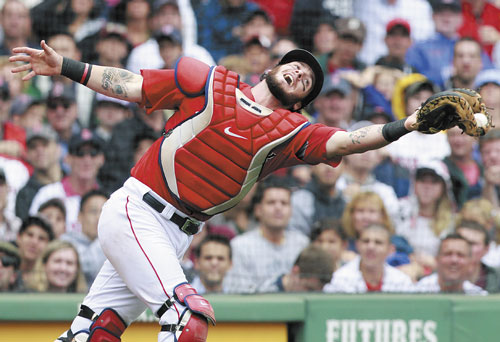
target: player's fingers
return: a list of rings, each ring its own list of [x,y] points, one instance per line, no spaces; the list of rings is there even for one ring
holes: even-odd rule
[[[31,69],[32,68],[31,63],[27,63],[29,64],[26,64],[16,67],[12,69],[11,68],[12,73],[16,73],[26,71]]]
[[[28,70],[32,69],[31,68],[31,63],[26,63],[28,64],[24,64],[14,68],[12,68],[12,72],[22,72]]]
[[[24,81],[28,81],[37,75],[36,74],[34,71],[32,71],[26,75],[23,76],[22,80]]]
[[[40,52],[40,50],[35,49],[27,47],[16,47],[12,49],[13,54],[14,53],[24,53],[30,55],[34,54],[35,53]]]
[[[54,52],[52,48],[46,44],[45,40],[42,40],[41,42],[41,46],[44,51],[48,54],[50,55],[51,54]]]
[[[16,55],[14,56],[10,56],[9,59],[10,62],[29,62],[31,57],[32,56],[24,55]]]
[[[43,49],[43,50],[47,56],[52,56],[56,54],[55,50],[50,47],[45,41],[46,40],[42,40],[41,45]]]
[[[34,77],[35,75],[36,77],[36,73],[33,71],[32,71],[26,75],[22,78],[23,81],[27,81]]]

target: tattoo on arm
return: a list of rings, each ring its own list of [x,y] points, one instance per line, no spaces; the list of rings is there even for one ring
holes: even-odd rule
[[[124,70],[113,68],[106,68],[103,72],[101,85],[103,89],[111,92],[122,97],[128,97],[128,83],[132,81],[134,74],[130,72]]]
[[[368,129],[366,128],[362,128],[360,129],[359,129],[350,133],[349,136],[350,137],[353,144],[361,144],[361,142],[362,138],[366,137],[368,133]]]

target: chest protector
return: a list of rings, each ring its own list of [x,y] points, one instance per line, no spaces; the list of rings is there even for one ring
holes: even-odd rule
[[[171,194],[175,195],[178,199],[192,208],[206,215],[214,215],[235,206],[248,192],[258,179],[265,161],[272,149],[291,138],[307,124],[308,120],[300,114],[281,109],[273,111],[252,101],[239,88],[239,75],[219,65],[218,67],[210,69],[208,76],[201,74],[197,77],[206,77],[205,90],[205,106],[191,117],[168,131],[160,149],[160,161],[165,180]],[[177,74],[181,74],[182,63],[178,64]],[[182,85],[177,78],[180,89],[186,89]]]

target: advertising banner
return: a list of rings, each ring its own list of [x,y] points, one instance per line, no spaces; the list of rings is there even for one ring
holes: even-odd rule
[[[394,295],[388,296],[380,295],[357,297],[346,295],[339,296],[310,298],[306,303],[307,309],[304,331],[304,341],[321,342],[454,342],[450,336],[452,320],[451,322],[452,302],[446,298],[422,296],[415,300],[415,295],[411,298],[404,296]]]

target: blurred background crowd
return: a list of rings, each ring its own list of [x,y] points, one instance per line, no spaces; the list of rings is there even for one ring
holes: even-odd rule
[[[62,56],[91,63],[124,68],[134,72],[150,68],[174,68],[178,57],[191,56],[211,65],[220,64],[239,73],[242,81],[252,85],[288,51],[299,46],[315,53],[327,77],[319,97],[302,111],[312,122],[353,130],[374,123],[386,123],[406,117],[433,93],[455,87],[476,89],[481,94],[496,126],[500,125],[500,1],[472,0],[101,0],[5,0],[1,2],[0,25],[0,292],[86,292],[105,259],[97,238],[97,223],[104,201],[128,178],[130,169],[161,133],[171,111],[158,110],[148,115],[137,105],[100,95],[63,77],[38,77],[24,83],[7,60],[14,46],[38,47],[42,38]],[[181,261],[187,276],[200,293],[238,293],[321,291],[337,293],[400,292],[487,294],[500,291],[500,126],[478,139],[462,134],[458,127],[431,136],[413,132],[383,149],[345,157],[337,169],[323,164],[279,171],[259,183],[238,206],[209,220]]]

